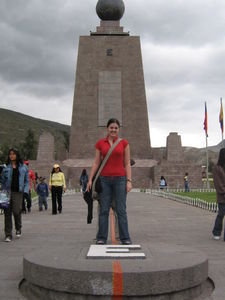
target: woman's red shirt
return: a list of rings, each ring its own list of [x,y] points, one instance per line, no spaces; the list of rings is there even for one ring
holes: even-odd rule
[[[126,174],[124,164],[124,151],[128,144],[128,140],[122,139],[116,147],[111,154],[102,171],[100,175],[103,176],[125,176]],[[111,146],[109,142],[107,136],[106,138],[101,139],[96,143],[96,147],[100,152],[103,160]],[[114,143],[117,139],[117,138],[113,141]]]

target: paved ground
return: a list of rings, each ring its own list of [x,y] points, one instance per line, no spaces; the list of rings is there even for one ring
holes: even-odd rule
[[[213,241],[211,232],[216,214],[169,200],[142,193],[130,193],[128,199],[128,212],[130,233],[133,243],[140,244],[144,241],[150,242],[159,242],[190,246],[199,249],[208,255],[209,259],[209,275],[213,280],[216,286],[213,296],[213,300],[225,300],[225,244],[222,240],[218,241]],[[45,246],[46,247],[66,243],[74,247],[81,242],[87,245],[91,244],[95,236],[96,228],[96,217],[92,224],[86,224],[86,215],[87,207],[80,194],[72,195],[64,196],[63,203],[63,214],[53,216],[50,211],[39,212],[36,204],[33,205],[31,214],[23,215],[23,236],[19,239],[15,239],[10,243],[3,242],[4,238],[3,225],[3,215],[0,216],[0,224],[1,228],[0,239],[0,299],[5,300],[25,299],[19,294],[18,285],[22,277],[22,262],[24,254]]]

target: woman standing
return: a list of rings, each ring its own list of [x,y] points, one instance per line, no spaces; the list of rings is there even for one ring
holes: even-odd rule
[[[64,174],[60,168],[61,167],[57,164],[54,164],[52,171],[50,175],[49,184],[49,190],[51,191],[52,197],[52,213],[53,215],[57,214],[57,209],[60,214],[62,211],[62,193],[66,191],[66,186]]]
[[[188,175],[189,175],[186,171],[184,178],[184,186],[185,192],[190,192],[189,184],[189,180]]]
[[[216,188],[217,201],[219,209],[215,222],[215,224],[212,232],[215,240],[219,240],[220,238],[223,227],[223,221],[225,213],[225,148],[222,148],[220,151],[218,160],[217,164],[214,168],[213,172],[214,182],[215,190]],[[224,233],[224,242],[225,240],[225,231]]]
[[[167,184],[166,180],[164,176],[161,176],[160,181],[160,189],[163,190],[167,188]]]
[[[105,165],[100,175],[102,187],[102,193],[100,193],[100,202],[99,225],[99,229],[97,235],[97,244],[104,244],[107,242],[108,232],[108,221],[110,208],[112,203],[112,199],[115,199],[115,209],[118,217],[119,231],[119,236],[122,244],[131,244],[128,228],[128,223],[126,209],[126,200],[127,194],[132,188],[130,157],[130,148],[127,140],[122,139],[113,151]],[[107,136],[96,143],[96,150],[95,157],[87,187],[87,190],[90,191],[92,184],[93,177],[98,169],[101,161],[106,155],[112,145],[118,138],[120,124],[118,120],[113,118],[108,121],[107,126]]]
[[[22,221],[22,215],[21,217],[23,198],[23,193],[29,193],[29,175],[27,167],[24,165],[19,153],[17,149],[11,148],[8,153],[7,167],[3,169],[1,181],[2,180],[2,187],[9,192],[10,196],[10,204],[8,208],[4,211],[5,221],[5,242],[11,242],[12,238],[12,213],[14,217],[14,219],[16,232],[16,236],[19,238],[21,235]]]

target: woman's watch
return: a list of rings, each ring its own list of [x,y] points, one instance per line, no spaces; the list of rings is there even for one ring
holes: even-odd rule
[[[132,180],[131,179],[127,179],[127,181],[132,183]]]

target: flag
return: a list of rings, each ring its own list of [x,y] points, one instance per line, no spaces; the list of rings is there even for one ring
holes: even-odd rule
[[[219,100],[221,100],[221,104],[219,116],[219,120],[222,133],[222,135],[224,131],[223,116],[223,111],[222,98]]]
[[[207,138],[208,136],[208,129],[207,114],[207,105],[205,101],[205,113],[204,128],[206,136]]]

